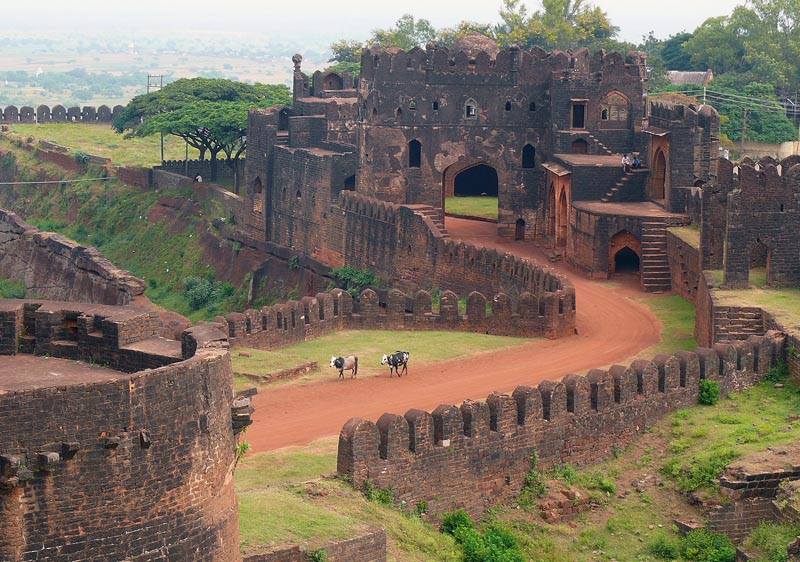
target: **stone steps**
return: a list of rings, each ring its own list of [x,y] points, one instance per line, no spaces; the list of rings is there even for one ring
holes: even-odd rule
[[[666,221],[654,219],[642,222],[641,246],[642,250],[640,265],[641,273],[641,283],[646,292],[667,292],[671,290],[671,273],[667,256],[666,231]]]
[[[445,226],[442,212],[432,207],[423,207],[415,210],[414,213],[420,216],[427,217],[433,224],[443,238],[449,238],[449,234]]]

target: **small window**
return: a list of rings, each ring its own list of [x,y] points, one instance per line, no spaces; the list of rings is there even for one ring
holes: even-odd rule
[[[439,109],[439,101],[433,101],[432,106],[432,107],[434,111],[438,111]]]
[[[512,107],[512,105],[511,101],[506,101],[505,104],[505,111],[511,111]]]
[[[372,111],[372,116],[377,118],[378,112],[376,108],[373,108]]]
[[[403,113],[401,108],[397,108],[396,111],[396,117],[399,118],[402,116],[402,112]]]
[[[421,164],[421,143],[415,139],[410,141],[408,145],[409,151],[409,162],[408,164],[410,168],[420,168]]]
[[[522,167],[528,169],[535,167],[535,148],[531,144],[527,144],[523,147],[522,156]]]
[[[585,109],[586,107],[584,103],[573,103],[572,107],[571,116],[571,127],[575,129],[584,129],[585,125]]]
[[[297,190],[296,193],[296,199],[300,200],[302,197],[301,191],[299,190]]]
[[[416,111],[417,107],[415,100],[411,100],[409,103],[409,109],[412,111]]]
[[[601,120],[605,120],[604,121],[609,119],[609,110],[604,108],[601,112]]]
[[[531,112],[535,112],[536,110],[536,103],[534,102],[530,102],[529,105],[529,111]]]
[[[469,99],[465,104],[464,114],[465,118],[469,119],[473,119],[477,118],[477,104],[473,99]]]

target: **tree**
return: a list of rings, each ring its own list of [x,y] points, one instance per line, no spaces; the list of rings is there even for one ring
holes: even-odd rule
[[[330,47],[333,56],[327,61],[335,63],[328,70],[339,73],[344,72],[348,72],[354,76],[360,74],[360,64],[361,54],[365,45],[361,42],[353,40],[343,40],[332,43]]]
[[[440,29],[437,34],[435,41],[437,45],[449,48],[460,38],[476,33],[483,35],[491,39],[495,39],[494,27],[490,24],[483,24],[475,22],[463,21],[453,27]]]
[[[413,15],[409,14],[405,14],[395,23],[394,27],[387,29],[378,29],[373,32],[368,44],[379,46],[384,48],[393,47],[409,50],[418,46],[422,47],[436,38],[436,31],[427,19],[415,19]]]
[[[160,133],[177,136],[199,151],[201,160],[209,153],[211,161],[211,180],[217,180],[217,159],[220,152],[226,155],[226,162],[236,171],[236,164],[246,147],[247,112],[250,108],[287,104],[291,103],[291,93],[285,85],[251,85],[224,79],[195,78],[178,80],[158,91],[135,97],[123,110],[113,122],[113,126],[117,132],[142,137]]]
[[[698,68],[692,64],[691,56],[685,47],[685,43],[693,37],[692,33],[683,32],[671,36],[661,43],[660,56],[664,63],[666,70],[673,70],[686,71],[693,70],[705,70],[708,68]]]

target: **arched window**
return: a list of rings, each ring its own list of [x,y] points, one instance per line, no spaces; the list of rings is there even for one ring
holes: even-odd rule
[[[470,98],[465,102],[464,111],[464,117],[468,119],[477,119],[478,105],[476,101]]]
[[[402,117],[402,109],[398,107],[396,110],[396,117],[398,118]]]
[[[511,101],[506,101],[505,104],[505,111],[511,111],[512,107],[512,105]]]
[[[529,111],[532,112],[536,111],[536,103],[534,102],[530,102],[529,105]]]
[[[417,108],[417,106],[415,100],[411,100],[409,103],[409,108],[411,111],[415,111]]]
[[[432,105],[432,109],[435,111],[438,111],[439,109],[439,101],[433,101]]]
[[[627,98],[621,92],[613,91],[606,95],[600,103],[601,109],[601,120],[614,122],[627,121],[629,110],[629,103]]]
[[[408,166],[411,168],[419,168],[421,165],[421,144],[418,140],[414,139],[408,143]]]
[[[535,148],[531,144],[527,144],[523,147],[522,154],[522,168],[535,168]]]

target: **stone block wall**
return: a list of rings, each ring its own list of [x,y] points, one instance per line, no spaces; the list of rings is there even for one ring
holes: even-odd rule
[[[496,294],[490,301],[482,293],[473,292],[466,296],[466,314],[459,312],[459,296],[448,290],[441,295],[437,310],[433,310],[431,294],[423,290],[409,295],[398,290],[381,291],[381,295],[371,289],[364,290],[357,300],[338,288],[329,292],[256,310],[228,314],[225,318],[231,342],[270,349],[312,339],[331,332],[344,329],[435,330],[454,330],[498,335],[531,337],[542,336],[553,338],[566,336],[574,333],[574,293],[562,295],[549,293],[539,298],[527,292],[514,299],[503,293]]]
[[[360,487],[368,481],[375,486],[392,490],[396,499],[410,506],[425,500],[434,515],[461,507],[476,515],[519,494],[531,465],[531,454],[536,453],[540,467],[547,468],[562,463],[588,464],[607,458],[665,415],[678,408],[696,403],[701,378],[719,380],[724,392],[744,388],[759,379],[783,355],[784,336],[773,333],[733,344],[719,344],[711,349],[656,356],[652,361],[637,360],[628,366],[613,366],[608,370],[593,369],[585,376],[569,375],[559,382],[545,381],[534,387],[519,387],[511,394],[491,394],[486,401],[467,401],[459,406],[441,405],[432,412],[411,409],[405,415],[385,414],[375,423],[355,417],[345,424],[339,438],[338,473]]]
[[[335,541],[327,544],[320,549],[325,552],[327,562],[383,562],[387,561],[386,532],[382,529],[377,529],[353,538],[340,541]],[[296,546],[273,550],[269,553],[257,554],[245,557],[245,562],[312,562],[309,553]]]
[[[671,284],[673,291],[690,301],[695,302],[698,290],[698,286],[702,281],[702,272],[700,264],[700,250],[667,229],[667,255],[672,279]]]
[[[178,342],[165,347],[177,350],[177,356],[167,354],[160,362],[145,360],[138,366],[130,362],[122,345],[110,355],[116,333],[128,332],[126,338],[149,335],[150,315],[116,307],[94,307],[82,310],[81,320],[102,318],[99,333],[82,333],[87,324],[78,321],[77,349],[76,356],[88,360],[102,351],[108,366],[133,373],[94,383],[24,388],[0,393],[0,556],[0,560],[14,562],[45,560],[56,562],[107,560],[197,561],[232,562],[239,561],[238,512],[233,485],[234,447],[232,374],[225,339],[196,331],[185,334],[195,355],[182,359]],[[38,341],[61,328],[72,329],[72,322],[57,324],[50,321],[61,312],[81,311],[85,305],[3,301],[0,326],[27,324],[32,308],[36,323],[33,335],[27,329],[21,332],[22,347],[30,336],[37,353],[58,351],[55,340]],[[160,356],[165,345],[153,347],[151,357]],[[5,336],[1,348],[10,352]]]
[[[54,233],[42,232],[23,221],[15,213],[0,209],[0,243],[4,247],[0,257],[0,277],[24,284],[28,295],[35,298],[70,300],[92,303],[113,304],[127,304],[144,292],[144,282],[127,272],[116,267],[92,247],[85,247]]]

